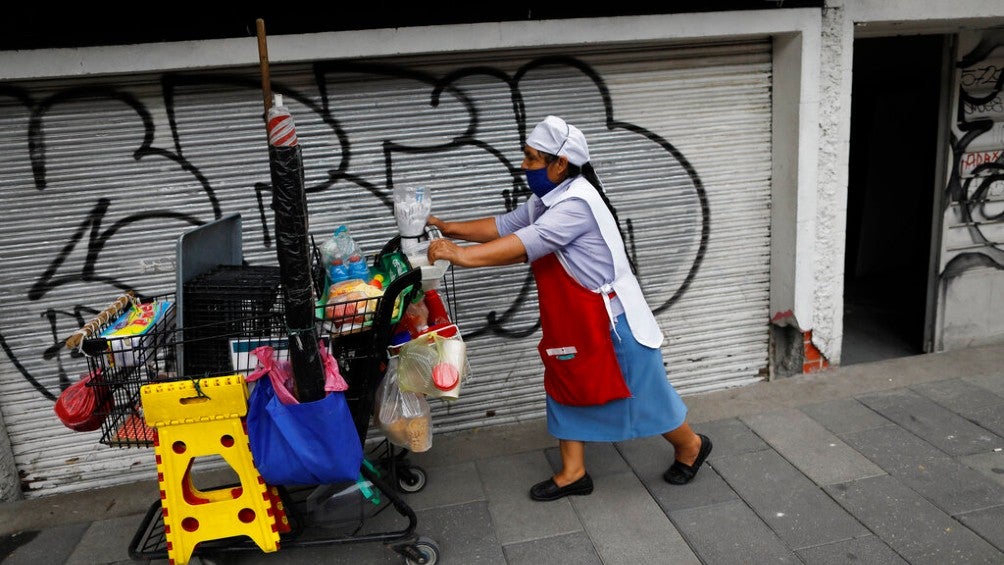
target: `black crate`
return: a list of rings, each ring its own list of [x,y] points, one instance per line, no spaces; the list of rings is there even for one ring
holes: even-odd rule
[[[283,321],[279,266],[220,266],[185,283],[183,292],[184,374],[189,377],[219,373],[231,367],[229,340],[233,338],[266,337],[285,333],[283,327],[274,327]]]

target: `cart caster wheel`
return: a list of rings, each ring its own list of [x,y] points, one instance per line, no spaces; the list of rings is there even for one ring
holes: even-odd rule
[[[421,536],[412,547],[423,556],[420,559],[406,558],[407,565],[435,565],[438,561],[440,550],[436,542],[429,538]]]
[[[427,482],[427,475],[425,470],[417,466],[403,467],[397,470],[398,481],[398,487],[400,491],[407,493],[416,493],[422,490]]]

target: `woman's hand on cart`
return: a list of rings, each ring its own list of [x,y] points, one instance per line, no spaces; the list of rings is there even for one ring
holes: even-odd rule
[[[447,259],[451,264],[465,267],[478,267],[496,265],[505,265],[523,262],[527,260],[526,249],[520,239],[514,234],[510,234],[487,242],[462,247],[445,238],[431,241],[427,254],[430,264],[438,259]]]
[[[430,241],[427,256],[430,264],[434,264],[437,259],[445,259],[454,264],[462,265],[461,257],[462,257],[465,249],[448,239],[442,238]]]

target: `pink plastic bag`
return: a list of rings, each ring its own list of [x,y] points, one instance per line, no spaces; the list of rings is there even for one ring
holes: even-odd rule
[[[273,347],[265,345],[254,349],[253,353],[258,360],[258,368],[246,377],[246,382],[253,382],[267,374],[271,380],[276,396],[283,405],[299,404],[293,393],[294,379],[291,365],[288,360],[276,360]],[[325,374],[325,384],[324,388],[325,392],[344,391],[348,389],[348,385],[340,374],[338,367],[337,360],[333,358],[323,342],[319,342],[319,349]]]

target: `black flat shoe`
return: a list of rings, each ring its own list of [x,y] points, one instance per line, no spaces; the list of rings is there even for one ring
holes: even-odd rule
[[[679,461],[675,461],[663,475],[664,480],[671,484],[678,485],[683,485],[691,482],[706,459],[712,450],[712,443],[709,437],[699,434],[697,435],[701,440],[701,445],[698,456],[692,465],[687,465]]]
[[[563,487],[558,487],[554,481],[550,478],[534,485],[530,490],[530,496],[533,500],[540,501],[553,501],[569,495],[589,495],[593,490],[593,483],[591,478],[587,473],[580,479]]]

